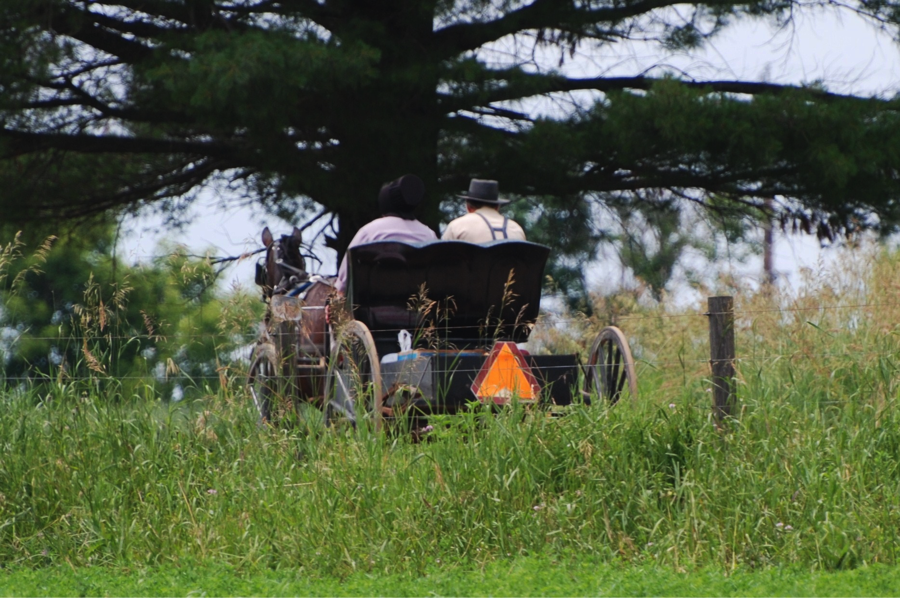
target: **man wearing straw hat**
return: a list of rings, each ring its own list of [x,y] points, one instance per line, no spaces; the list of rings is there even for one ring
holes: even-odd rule
[[[525,240],[525,234],[521,226],[498,211],[500,207],[510,203],[510,200],[499,198],[498,182],[494,180],[472,179],[467,194],[458,197],[466,200],[467,214],[450,222],[442,236],[442,240],[458,240],[476,243],[485,243],[497,240]]]

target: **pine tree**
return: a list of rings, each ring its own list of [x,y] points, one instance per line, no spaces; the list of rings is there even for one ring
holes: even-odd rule
[[[660,51],[692,49],[743,19],[768,18],[783,23],[805,8],[803,2],[755,0],[686,5],[656,0],[101,0],[4,0],[0,9],[0,211],[8,221],[72,218],[152,204],[168,211],[184,205],[202,189],[212,188],[283,214],[322,207],[338,220],[332,246],[342,251],[357,228],[378,214],[374,198],[381,183],[409,171],[425,178],[430,200],[420,216],[433,227],[441,220],[440,202],[463,190],[472,176],[500,179],[503,194],[529,198],[538,213],[571,214],[572,245],[559,251],[577,257],[584,241],[598,238],[589,217],[593,203],[626,204],[635,189],[664,189],[703,204],[715,196],[718,209],[765,213],[767,197],[786,198],[773,206],[777,217],[824,236],[868,226],[894,231],[900,219],[900,120],[895,99],[841,96],[820,86],[799,87],[738,80],[695,81],[673,75],[576,78],[559,66],[576,52],[589,53],[642,36]],[[595,101],[555,116],[535,117],[520,102],[581,92],[593,92]],[[897,9],[891,0],[876,3],[854,0],[844,6],[896,33]]]

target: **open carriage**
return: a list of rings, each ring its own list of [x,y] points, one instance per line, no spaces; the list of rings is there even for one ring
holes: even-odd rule
[[[343,309],[333,305],[331,322],[326,320],[322,290],[309,294],[325,281],[298,281],[271,295],[266,329],[257,344],[250,374],[250,388],[262,418],[270,418],[274,396],[289,397],[295,406],[308,402],[324,410],[326,422],[370,420],[376,426],[402,415],[420,420],[437,413],[453,413],[475,402],[503,404],[513,400],[560,407],[598,397],[615,403],[626,392],[636,397],[636,374],[626,337],[615,327],[604,328],[595,339],[584,365],[578,355],[536,355],[523,349],[539,313],[544,268],[550,249],[530,242],[500,241],[483,246],[454,240],[418,244],[382,242],[355,247],[348,252],[349,282]]]

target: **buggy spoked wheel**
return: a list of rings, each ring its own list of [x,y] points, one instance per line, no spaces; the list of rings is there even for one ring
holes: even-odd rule
[[[325,423],[329,426],[337,426],[345,424],[355,428],[364,421],[377,431],[381,429],[382,403],[382,383],[380,363],[374,341],[368,328],[362,322],[351,320],[342,326],[333,347],[325,384]]]
[[[248,376],[248,389],[258,413],[261,423],[268,423],[272,421],[273,412],[278,400],[280,381],[278,372],[275,347],[270,343],[260,343],[255,347]]]
[[[633,398],[637,398],[637,377],[633,359],[627,339],[619,328],[612,326],[602,329],[591,347],[585,371],[585,396],[589,398],[595,389],[598,396],[612,404],[617,403],[626,392]]]

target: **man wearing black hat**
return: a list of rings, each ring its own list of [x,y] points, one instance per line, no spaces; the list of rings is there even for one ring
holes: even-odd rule
[[[414,218],[414,210],[424,197],[424,184],[420,177],[413,174],[407,174],[382,186],[378,198],[379,205],[382,216],[360,228],[350,243],[348,249],[359,245],[388,240],[407,242],[416,242],[436,240],[438,236],[429,228]],[[339,291],[344,292],[347,284],[347,256],[345,255],[340,265],[336,287]]]
[[[510,199],[499,199],[498,182],[493,180],[472,179],[467,194],[459,197],[466,200],[467,214],[450,222],[442,236],[442,240],[460,240],[475,243],[484,243],[496,240],[525,240],[525,234],[521,226],[500,213],[498,208],[510,203]]]

